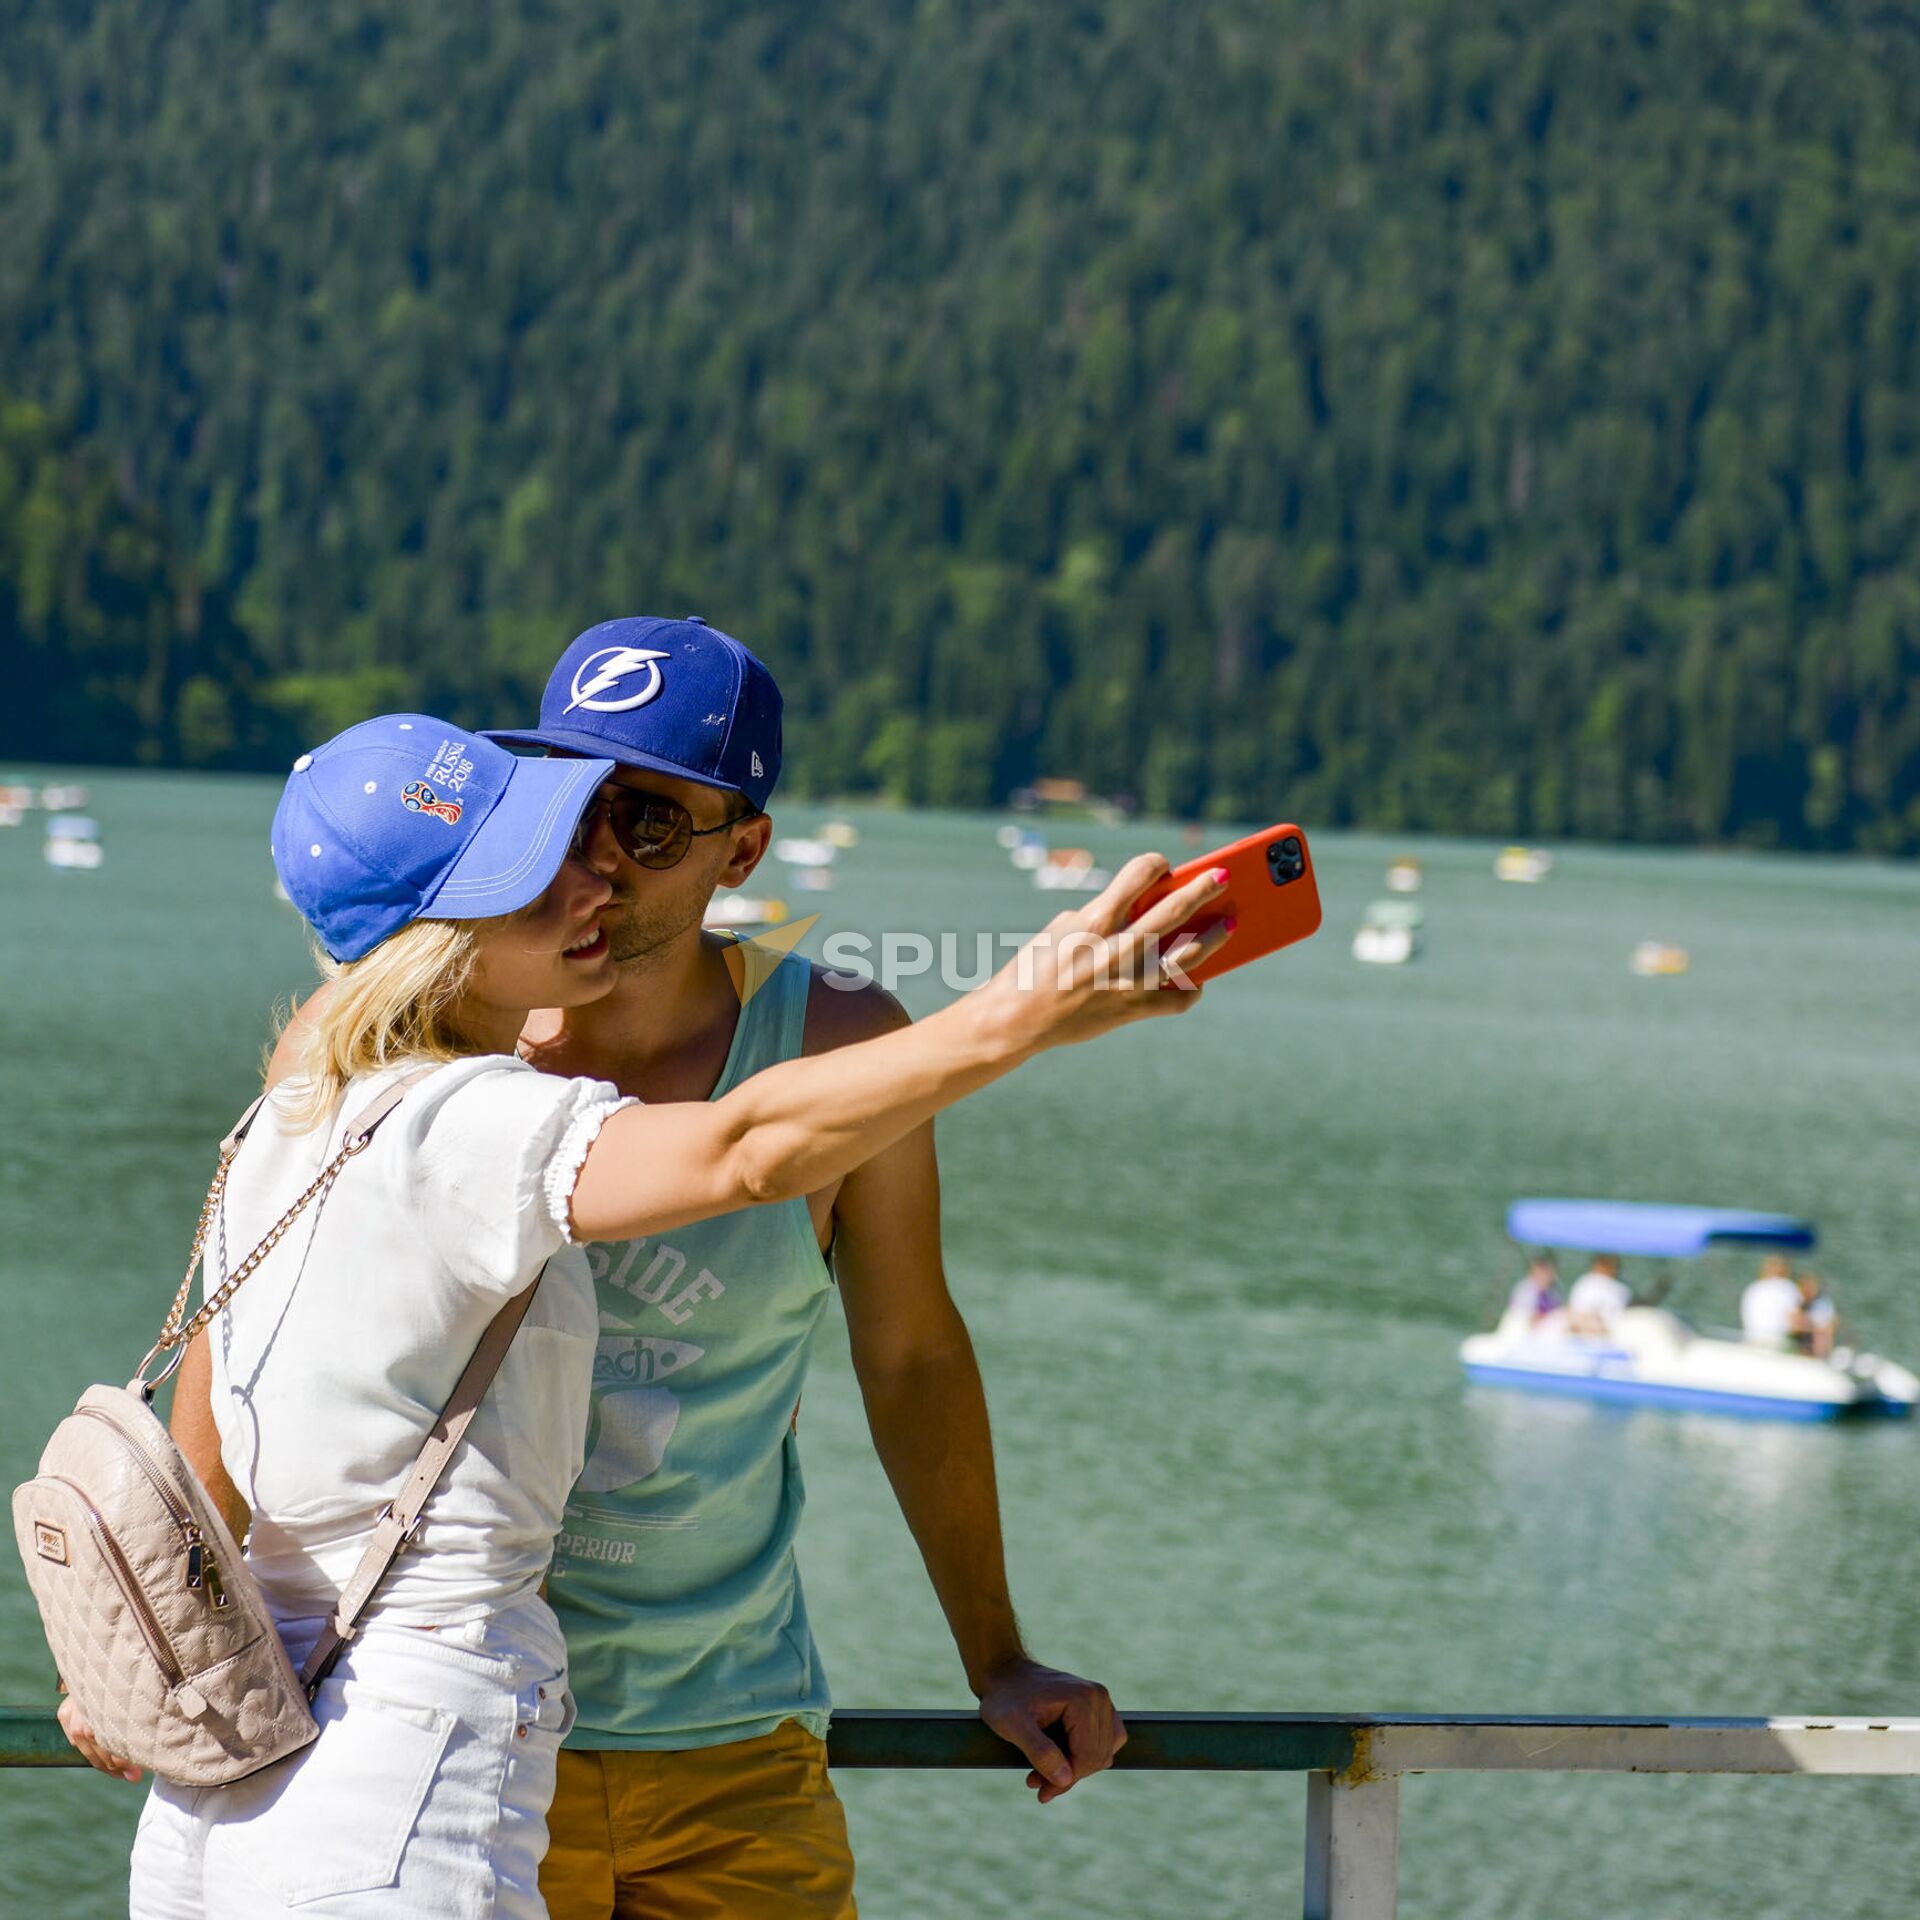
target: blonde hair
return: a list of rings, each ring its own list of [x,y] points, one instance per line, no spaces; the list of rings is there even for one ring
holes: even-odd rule
[[[459,1003],[471,980],[477,954],[473,922],[415,920],[360,959],[343,963],[315,953],[328,988],[323,1004],[308,1017],[291,1010],[280,1031],[296,1025],[297,1083],[280,1105],[290,1118],[310,1129],[325,1120],[352,1077],[408,1061],[447,1061],[476,1051],[476,1044],[462,1032],[457,1017]]]

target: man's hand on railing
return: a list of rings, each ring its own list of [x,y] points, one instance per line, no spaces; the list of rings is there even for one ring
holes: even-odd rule
[[[1026,1781],[1043,1805],[1067,1792],[1077,1782],[1108,1767],[1127,1739],[1126,1727],[1105,1686],[1022,1658],[993,1674],[980,1692],[979,1715],[993,1731],[1022,1751],[1033,1765]],[[1065,1734],[1066,1752],[1051,1734],[1056,1728]]]
[[[71,1743],[95,1769],[135,1783],[142,1778],[141,1769],[130,1764],[124,1757],[109,1753],[97,1743],[92,1730],[77,1702],[70,1695],[62,1698],[58,1712],[59,1723]]]

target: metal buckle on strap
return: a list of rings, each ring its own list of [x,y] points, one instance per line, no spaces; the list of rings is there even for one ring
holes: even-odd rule
[[[413,1520],[401,1530],[396,1551],[404,1551],[411,1545],[420,1525],[422,1515],[416,1514]],[[376,1526],[381,1522],[397,1519],[394,1503],[389,1500],[376,1517]]]

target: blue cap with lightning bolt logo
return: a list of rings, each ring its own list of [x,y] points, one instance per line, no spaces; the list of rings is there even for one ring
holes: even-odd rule
[[[579,635],[562,655],[547,683],[537,728],[491,731],[487,737],[506,745],[537,747],[606,759],[740,792],[757,808],[765,807],[780,770],[782,700],[770,671],[742,643],[693,616],[677,619],[633,616],[604,622]]]

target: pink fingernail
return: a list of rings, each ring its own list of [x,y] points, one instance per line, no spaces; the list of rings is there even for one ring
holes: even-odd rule
[[[1236,930],[1238,923],[1237,916],[1229,916],[1223,921],[1225,933],[1231,934]]]
[[[1230,877],[1227,869],[1223,867],[1212,869],[1210,877],[1216,884],[1224,885]]]

